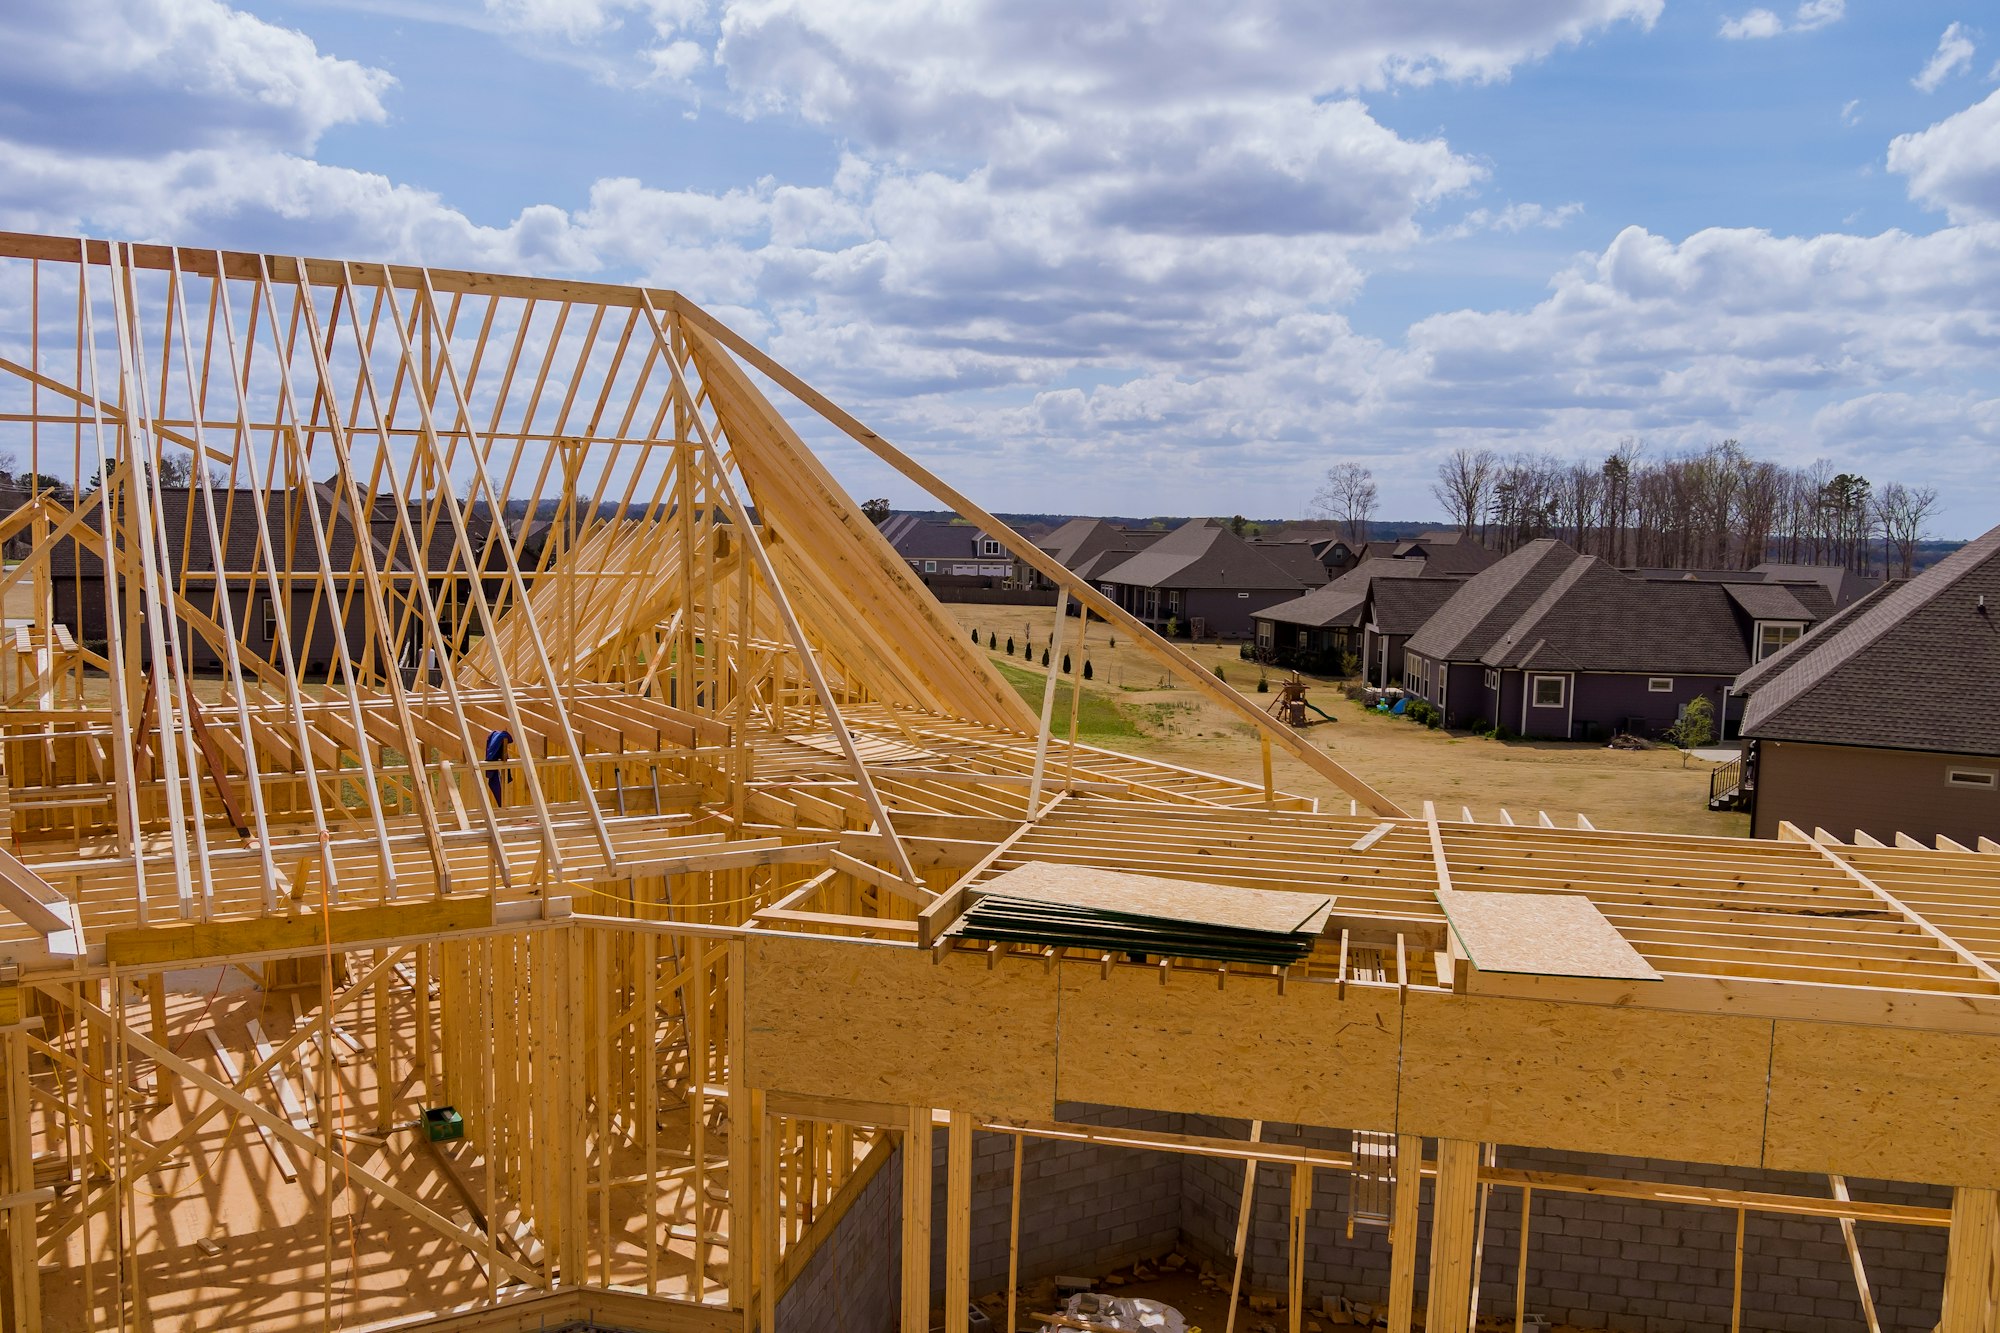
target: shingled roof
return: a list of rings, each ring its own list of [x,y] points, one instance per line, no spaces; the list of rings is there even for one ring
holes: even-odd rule
[[[1256,614],[1255,619],[1312,628],[1327,628],[1337,626],[1360,627],[1372,584],[1377,579],[1400,582],[1420,579],[1424,572],[1424,561],[1370,560],[1350,570],[1334,581],[1301,597],[1277,604]]]
[[[965,523],[932,519],[914,514],[894,514],[880,525],[879,531],[904,560],[932,558],[968,561],[980,558],[981,529]],[[986,559],[1006,559],[1004,554]]]
[[[1371,584],[1371,619],[1378,632],[1387,635],[1413,636],[1463,585],[1463,579],[1425,576],[1414,578],[1388,578]]]
[[[1832,604],[1832,596],[1823,585],[1812,583],[1795,585],[1730,583],[1723,585],[1729,597],[1753,620],[1813,622],[1824,619]]]
[[[1733,676],[1749,665],[1750,653],[1743,628],[1733,610],[1731,586],[1699,581],[1660,582],[1631,578],[1595,557],[1583,557],[1567,566],[1479,660],[1495,668]],[[1805,618],[1804,608],[1791,604]]]
[[[1409,640],[1406,650],[1435,660],[1470,661],[1479,659],[1570,565],[1585,558],[1565,543],[1547,538],[1528,543],[1466,581]]]
[[[1323,587],[1329,583],[1329,571],[1315,550],[1315,543],[1302,540],[1253,540],[1247,543],[1255,551],[1309,587]]]
[[[1773,659],[1774,665],[1739,679],[1738,689],[1750,693],[1741,731],[1751,738],[2000,756],[2000,619],[2000,528],[1993,529],[1914,578],[1857,604],[1853,612]]]
[[[1145,587],[1188,589],[1304,589],[1306,582],[1276,565],[1213,519],[1194,519],[1162,537],[1149,548],[1095,577],[1102,582]]]

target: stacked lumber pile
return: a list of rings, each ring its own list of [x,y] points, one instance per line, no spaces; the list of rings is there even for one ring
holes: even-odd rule
[[[980,884],[972,906],[948,933],[991,942],[1032,944],[1155,957],[1175,957],[1284,967],[1296,963],[1309,954],[1330,917],[1333,901],[1329,896],[1194,883],[1077,866],[1030,862]]]

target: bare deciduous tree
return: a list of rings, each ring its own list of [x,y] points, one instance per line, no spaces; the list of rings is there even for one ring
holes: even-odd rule
[[[1627,438],[1597,466],[1538,450],[1502,456],[1460,449],[1442,461],[1431,490],[1457,524],[1505,552],[1540,537],[1559,536],[1582,551],[1628,567],[1746,569],[1768,562],[1845,565],[1864,573],[1876,567],[1877,537],[1882,569],[1911,568],[1937,506],[1935,489],[1893,484],[1877,493],[1865,476],[1840,470],[1826,459],[1798,469],[1756,459],[1735,439],[1675,455],[1644,459],[1636,442]]]
[[[1911,577],[1917,545],[1928,538],[1927,525],[1937,508],[1938,494],[1934,487],[1889,483],[1875,499],[1876,521],[1883,535],[1885,573],[1893,556],[1903,578]]]
[[[1431,491],[1463,533],[1470,536],[1485,514],[1498,461],[1492,451],[1460,448],[1441,461]]]
[[[1314,510],[1319,515],[1337,520],[1350,544],[1366,541],[1368,524],[1375,512],[1378,497],[1377,488],[1370,469],[1351,461],[1336,464],[1328,469],[1325,482],[1313,499]]]

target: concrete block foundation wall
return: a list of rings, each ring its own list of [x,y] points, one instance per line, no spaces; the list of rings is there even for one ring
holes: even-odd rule
[[[901,1257],[901,1152],[893,1154],[864,1189],[827,1242],[822,1245],[778,1303],[775,1323],[784,1333],[895,1333],[898,1322]]]
[[[1560,1323],[1634,1333],[1713,1333],[1730,1328],[1736,1215],[1733,1211],[1538,1191],[1532,1199],[1526,1309]],[[1030,1139],[1024,1147],[1020,1270],[1023,1281],[1065,1273],[1094,1274],[1178,1247],[1228,1273],[1243,1179],[1242,1162]],[[900,1256],[900,1159],[892,1158],[779,1306],[781,1333],[893,1333]],[[1755,1333],[1807,1333],[1865,1327],[1845,1247],[1835,1221],[1752,1213],[1747,1217],[1742,1327]],[[1943,1229],[1862,1224],[1857,1236],[1884,1333],[1928,1332],[1937,1322],[1947,1235]],[[1307,1300],[1340,1295],[1379,1306],[1385,1302],[1391,1261],[1386,1230],[1363,1226],[1346,1237],[1349,1177],[1329,1170],[1317,1178],[1306,1262]],[[1781,1173],[1502,1148],[1499,1165],[1536,1171],[1634,1177],[1753,1191],[1826,1193],[1826,1180]],[[976,1294],[1005,1286],[1013,1136],[978,1134],[974,1138],[972,1282]],[[1283,1292],[1290,1170],[1266,1164],[1258,1169],[1244,1282],[1250,1290]],[[1511,1316],[1515,1300],[1521,1193],[1496,1187],[1489,1197],[1480,1273],[1481,1312]],[[1102,1107],[1064,1106],[1058,1115],[1069,1122],[1243,1139],[1245,1122]],[[933,1283],[942,1295],[947,1166],[943,1130],[934,1135]],[[1948,1190],[1887,1182],[1849,1181],[1857,1198],[1948,1208]],[[1346,1151],[1347,1131],[1267,1123],[1264,1139]],[[1419,1223],[1418,1253],[1429,1254],[1428,1205]]]
[[[1526,1310],[1584,1328],[1614,1328],[1630,1333],[1706,1333],[1730,1328],[1736,1216],[1733,1211],[1539,1191],[1531,1201]],[[1866,1327],[1845,1246],[1836,1221],[1751,1213],[1746,1218],[1743,1329],[1767,1333],[1808,1333]],[[1938,1320],[1947,1236],[1942,1228],[1859,1225],[1857,1238],[1883,1330],[1931,1330]],[[1337,1294],[1377,1305],[1386,1299],[1390,1259],[1386,1231],[1361,1226],[1345,1237],[1350,1178],[1328,1171],[1316,1179],[1306,1261],[1308,1299]],[[1676,1162],[1501,1148],[1500,1166],[1556,1173],[1625,1176],[1747,1191],[1825,1193],[1827,1180],[1780,1172],[1696,1167]],[[1242,1164],[1187,1157],[1183,1218],[1185,1246],[1221,1269],[1228,1264],[1242,1182]],[[1285,1242],[1290,1190],[1289,1170],[1267,1165],[1258,1172],[1245,1285],[1280,1292],[1287,1285]],[[1513,1313],[1519,1260],[1521,1192],[1497,1187],[1489,1195],[1479,1283],[1481,1313]],[[1949,1190],[1889,1182],[1849,1181],[1856,1198],[1949,1208]],[[1292,1125],[1265,1125],[1264,1139],[1345,1151],[1349,1133]],[[1245,1123],[1188,1116],[1188,1133],[1247,1138]],[[1428,1199],[1419,1224],[1418,1253],[1429,1254]],[[1418,1298],[1426,1289],[1419,1264]]]

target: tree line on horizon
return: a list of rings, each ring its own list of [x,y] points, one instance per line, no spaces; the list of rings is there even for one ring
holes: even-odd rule
[[[1534,449],[1503,455],[1493,450],[1460,448],[1440,460],[1430,490],[1459,531],[1505,553],[1538,538],[1557,537],[1582,552],[1624,567],[1747,569],[1766,562],[1843,566],[1858,572],[1909,576],[1939,504],[1936,488],[1891,481],[1879,486],[1824,459],[1799,468],[1757,459],[1733,438],[1695,451],[1649,458],[1629,439],[1600,461],[1573,459]],[[1320,516],[1337,522],[1350,542],[1365,540],[1378,498],[1371,471],[1358,463],[1333,464],[1313,502]]]

